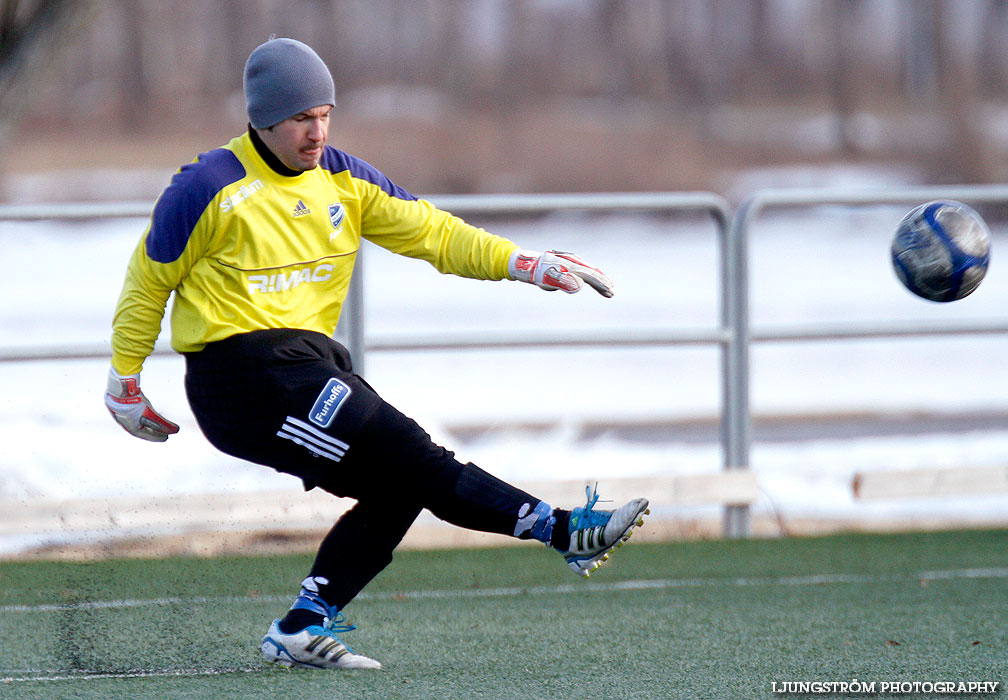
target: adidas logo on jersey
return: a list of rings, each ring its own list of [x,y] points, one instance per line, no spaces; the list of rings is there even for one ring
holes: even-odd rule
[[[297,204],[293,209],[292,214],[294,217],[298,217],[306,215],[311,213],[311,210],[304,204],[302,200],[299,200]]]

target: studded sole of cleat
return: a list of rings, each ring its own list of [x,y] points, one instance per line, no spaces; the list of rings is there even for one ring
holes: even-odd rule
[[[633,528],[642,526],[644,521],[644,516],[650,515],[650,508],[645,508],[638,518],[617,542],[612,545],[601,553],[601,557],[595,559],[589,568],[581,568],[580,572],[583,578],[587,578],[603,564],[609,560],[609,555],[616,549],[623,546],[633,533]]]
[[[312,671],[333,671],[337,670],[343,672],[354,669],[343,669],[325,666],[317,666],[317,665],[283,659],[265,659],[266,663],[274,667],[279,667],[286,671],[291,671],[301,669]]]
[[[286,670],[291,670],[294,668],[294,664],[288,661],[274,660],[266,660],[265,662],[271,666],[280,668]]]
[[[279,667],[285,670],[301,669],[316,670],[324,668],[300,662],[287,658],[278,657],[272,658],[268,658],[264,657],[265,662],[274,667]]]
[[[323,666],[319,666],[298,661],[291,658],[287,658],[278,655],[273,657],[263,655],[265,662],[275,667],[280,667],[286,670],[302,669],[311,670],[328,670],[328,668]]]

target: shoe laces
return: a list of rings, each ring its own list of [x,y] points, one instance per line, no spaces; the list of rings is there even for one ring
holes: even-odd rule
[[[352,631],[356,629],[355,625],[347,623],[345,614],[332,608],[331,615],[326,617],[324,628],[334,633],[342,633]]]
[[[335,608],[330,608],[331,615],[326,617],[323,626],[333,638],[340,642],[349,653],[355,654],[352,648],[336,635],[343,633],[352,631],[356,629],[355,625],[347,623],[344,613],[340,612]]]
[[[577,514],[577,524],[571,529],[583,529],[605,525],[609,520],[611,516],[611,511],[596,511],[592,509],[600,500],[597,491],[597,481],[594,486],[586,486],[586,505],[583,507],[575,508],[573,512]],[[573,517],[571,523],[575,523]],[[612,502],[603,500],[602,502]]]

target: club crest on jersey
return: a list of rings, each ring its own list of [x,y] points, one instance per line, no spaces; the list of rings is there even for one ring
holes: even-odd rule
[[[341,232],[341,227],[345,217],[345,210],[342,204],[338,201],[328,206],[328,211],[331,223],[335,231],[330,236],[330,240]]]
[[[351,390],[348,385],[336,378],[331,378],[312,406],[309,416],[310,422],[323,428],[329,427],[342,404],[351,394]]]

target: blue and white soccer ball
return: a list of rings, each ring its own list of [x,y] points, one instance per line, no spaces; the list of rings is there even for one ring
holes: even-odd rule
[[[908,213],[899,224],[891,245],[892,262],[897,276],[907,289],[919,296],[932,301],[947,302],[961,299],[975,290],[984,278],[990,259],[991,236],[986,223],[975,211],[966,205],[955,201],[936,201],[919,206]]]

